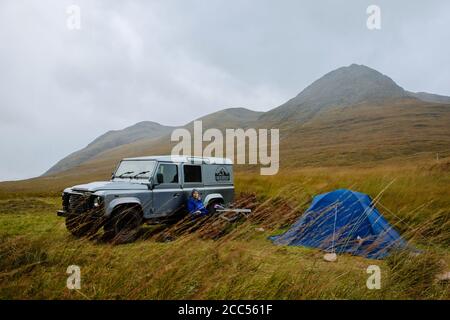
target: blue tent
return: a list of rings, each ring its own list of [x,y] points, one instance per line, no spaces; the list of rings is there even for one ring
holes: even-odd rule
[[[274,243],[319,248],[329,252],[354,254],[370,258],[381,259],[388,255],[390,250],[405,248],[407,244],[382,216],[374,206],[371,199],[368,195],[346,189],[342,189],[319,195],[314,198],[311,206],[288,231],[281,235],[271,237]]]

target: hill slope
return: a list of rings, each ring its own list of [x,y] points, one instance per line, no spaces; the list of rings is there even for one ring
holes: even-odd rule
[[[412,92],[408,92],[408,96],[409,95],[416,98],[421,100],[427,102],[439,103],[450,104],[450,97],[441,95],[434,94],[423,92],[418,92],[416,93]]]
[[[261,112],[255,111],[244,108],[230,108],[218,111],[197,119],[195,120],[201,120],[204,128],[216,128],[220,129],[231,128],[242,128],[247,126],[248,124],[258,120],[260,116],[265,113]],[[193,120],[184,127],[190,129],[193,123]]]
[[[122,130],[109,131],[97,138],[84,148],[73,153],[62,159],[43,174],[48,175],[60,172],[74,167],[84,162],[93,158],[100,153],[106,150],[137,141],[144,138],[155,138],[160,137],[170,132],[174,127],[164,126],[154,122],[148,121],[143,121]]]
[[[159,139],[163,141],[170,141],[170,134],[176,127],[164,126],[154,122],[147,121],[135,124],[122,130],[114,131],[110,131],[99,137],[92,142],[86,147],[67,156],[47,171],[44,175],[49,175],[58,173],[78,166],[87,161],[100,157],[106,152],[110,151],[114,154],[117,148],[122,147],[126,150],[130,151],[135,144],[140,150],[142,145],[152,144]],[[204,128],[217,128],[221,129],[237,127],[242,127],[249,123],[257,120],[262,113],[243,108],[229,108],[204,116],[196,120],[202,120]],[[183,127],[190,129],[193,123],[192,121]],[[131,148],[127,147],[129,143]]]
[[[425,159],[434,160],[437,152],[442,156],[450,156],[450,105],[424,102],[413,98],[404,98],[376,103],[363,103],[356,105],[327,111],[300,126],[286,127],[283,131],[281,146],[281,157],[285,163],[281,166],[304,166],[371,165],[385,161],[413,161],[417,159]]]

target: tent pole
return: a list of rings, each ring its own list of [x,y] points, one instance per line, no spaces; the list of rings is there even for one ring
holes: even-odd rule
[[[332,253],[335,253],[335,248],[334,250],[335,242],[335,233],[337,217],[337,206],[336,204],[335,209],[334,224],[333,231],[332,248]]]

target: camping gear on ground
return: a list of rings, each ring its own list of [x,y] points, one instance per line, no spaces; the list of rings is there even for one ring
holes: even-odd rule
[[[276,244],[313,247],[322,249],[329,253],[348,253],[376,259],[386,258],[390,250],[407,248],[407,244],[401,237],[383,217],[375,207],[370,197],[365,194],[345,189],[341,189],[328,193],[319,195],[314,198],[310,207],[286,233],[269,238]]]
[[[224,208],[222,209],[218,209],[215,211],[220,212],[229,212],[240,213],[246,216],[250,213],[251,213],[251,209],[240,209],[228,208]]]
[[[241,217],[242,216],[247,219],[248,215],[253,211],[249,209],[219,209],[221,210],[217,210],[217,212],[221,213],[219,217],[229,222],[231,222],[235,221]]]
[[[219,213],[221,218],[229,222],[233,222],[242,216],[244,216],[246,219],[251,212],[251,209],[244,209],[226,208],[220,205],[216,205],[215,208],[216,212]],[[231,215],[229,214],[227,213],[231,213]]]

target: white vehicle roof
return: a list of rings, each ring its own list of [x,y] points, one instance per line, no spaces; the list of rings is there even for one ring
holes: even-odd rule
[[[125,158],[122,160],[151,160],[163,162],[186,163],[190,163],[201,162],[205,164],[223,164],[232,165],[233,161],[227,158],[211,157],[206,157],[184,156],[161,155],[159,156],[147,156],[143,157]]]

